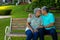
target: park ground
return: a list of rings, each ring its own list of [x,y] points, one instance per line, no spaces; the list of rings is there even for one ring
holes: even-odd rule
[[[28,5],[22,5],[16,6],[8,5],[11,6],[12,11],[10,16],[12,16],[14,18],[27,18],[29,13],[24,10],[26,9]],[[9,26],[10,22],[9,24],[9,19],[0,19],[0,40],[4,40],[4,31],[6,26]],[[21,37],[12,37],[12,40],[23,40],[23,38]],[[51,37],[52,36],[47,36],[46,35],[45,40],[52,40]],[[60,13],[54,13],[55,17],[60,17]],[[58,39],[60,40],[60,36],[59,34]],[[60,32],[59,29],[58,32]],[[24,39],[26,39],[25,36]]]

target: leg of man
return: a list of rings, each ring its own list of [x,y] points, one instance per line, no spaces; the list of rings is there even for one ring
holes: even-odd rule
[[[33,35],[33,34],[31,30],[27,30],[26,33],[27,37],[26,40],[31,40]]]
[[[53,40],[58,40],[57,35],[56,29],[51,29],[50,31],[50,35],[51,35]]]
[[[39,32],[40,40],[44,40],[44,29],[42,28],[38,30],[40,31]]]
[[[33,40],[38,40],[38,32],[34,32],[33,35]]]

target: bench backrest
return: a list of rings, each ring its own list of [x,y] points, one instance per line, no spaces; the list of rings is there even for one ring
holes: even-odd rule
[[[11,24],[12,24],[11,27],[12,30],[25,30],[26,26],[26,20],[28,19],[24,18],[13,18]],[[59,17],[57,18],[56,19],[55,25],[57,29],[58,31],[60,28],[60,18]]]
[[[56,20],[55,25],[58,31],[59,29],[60,31],[60,17],[57,17]]]
[[[11,26],[12,30],[24,30],[26,27],[26,23],[27,19],[25,18],[13,18],[12,21],[11,25],[12,24]]]

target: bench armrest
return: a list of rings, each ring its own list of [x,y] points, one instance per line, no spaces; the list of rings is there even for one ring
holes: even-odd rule
[[[10,27],[8,26],[6,26],[5,31],[5,35],[10,33],[11,31]]]

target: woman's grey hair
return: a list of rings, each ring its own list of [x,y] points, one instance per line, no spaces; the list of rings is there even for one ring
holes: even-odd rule
[[[42,10],[39,8],[35,8],[34,10],[34,14],[36,14],[37,11]]]

